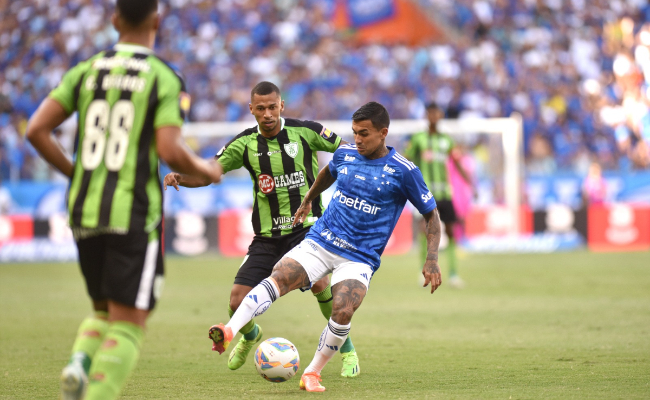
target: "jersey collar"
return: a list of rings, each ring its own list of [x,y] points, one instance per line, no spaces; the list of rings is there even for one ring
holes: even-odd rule
[[[131,52],[136,53],[149,54],[153,54],[154,52],[153,50],[147,47],[135,44],[125,43],[118,43],[114,45],[113,49],[117,51]]]
[[[285,124],[285,120],[282,116],[281,118],[280,116],[281,128],[279,132],[281,132],[284,128]],[[258,123],[257,128],[257,133],[261,135],[260,127]]]

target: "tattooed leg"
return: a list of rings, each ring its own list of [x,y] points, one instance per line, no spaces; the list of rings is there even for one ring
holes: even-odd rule
[[[308,274],[300,263],[288,257],[284,257],[276,264],[270,278],[276,283],[280,296],[283,296],[289,292],[296,289],[305,287],[310,285],[310,282]]]
[[[347,279],[338,283],[332,287],[333,299],[333,303],[332,320],[339,324],[345,325],[349,324],[355,311],[356,311],[361,304],[366,294],[367,290],[366,286],[362,282],[352,279]]]
[[[308,275],[302,266],[295,260],[285,257],[278,262],[275,267],[271,276],[265,279],[248,293],[226,326],[232,329],[232,332],[237,332],[253,318],[263,314],[271,305],[275,301],[280,297],[295,289],[310,285]]]
[[[305,370],[305,374],[314,374],[319,375],[324,367],[344,343],[349,333],[351,325],[350,322],[353,315],[360,305],[364,298],[367,290],[366,286],[362,283],[353,279],[348,279],[340,282],[332,287],[333,297],[333,309],[332,316],[321,335],[319,345],[310,365]]]

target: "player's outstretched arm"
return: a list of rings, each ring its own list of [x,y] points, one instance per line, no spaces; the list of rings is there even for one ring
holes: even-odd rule
[[[204,160],[195,155],[187,146],[182,139],[180,127],[172,126],[158,128],[156,131],[157,149],[160,158],[163,160],[174,170],[190,176],[200,177],[206,184],[213,183],[218,183],[224,171],[218,162]]]
[[[184,174],[180,174],[176,172],[171,172],[164,177],[163,184],[164,189],[167,190],[167,186],[173,186],[179,192],[179,186],[194,188],[197,187],[202,187],[210,185],[212,183],[207,177],[199,176],[193,176]],[[210,163],[218,163],[214,160],[211,160]]]
[[[311,210],[311,204],[319,195],[333,184],[336,180],[332,175],[329,169],[329,165],[326,165],[319,173],[314,183],[305,196],[294,217],[293,226],[304,222]]]
[[[427,250],[427,257],[422,272],[425,279],[423,287],[425,287],[431,282],[431,294],[441,285],[441,275],[440,268],[438,264],[438,253],[441,234],[441,227],[438,209],[436,208],[428,213],[423,215],[426,226]]]
[[[34,147],[42,156],[47,161],[66,176],[72,178],[73,166],[72,162],[59,143],[52,134],[52,131],[62,123],[69,115],[61,105],[56,101],[47,97],[41,104],[29,121],[26,134],[28,139]]]

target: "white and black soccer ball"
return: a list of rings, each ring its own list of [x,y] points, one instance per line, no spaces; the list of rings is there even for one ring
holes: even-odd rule
[[[299,354],[297,348],[287,339],[275,337],[277,338],[270,338],[262,342],[258,347],[255,353],[255,363],[258,373],[265,379],[271,382],[284,382],[292,378],[296,373],[299,367]]]

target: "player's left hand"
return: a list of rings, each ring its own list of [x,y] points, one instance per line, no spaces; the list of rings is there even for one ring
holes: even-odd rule
[[[304,222],[311,211],[312,207],[310,202],[303,202],[295,213],[293,223],[292,221],[292,226],[296,226],[296,225]]]
[[[423,268],[422,273],[425,280],[423,286],[424,287],[428,286],[431,282],[431,294],[442,284],[441,275],[440,268],[436,260],[427,260]]]

